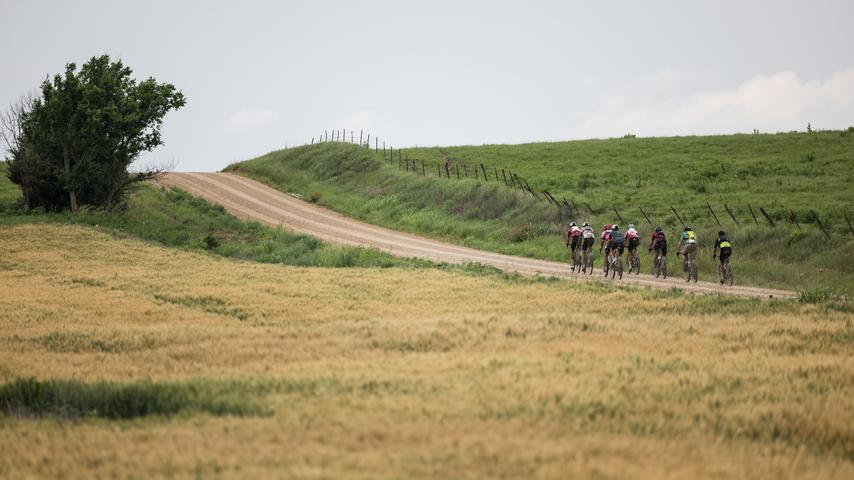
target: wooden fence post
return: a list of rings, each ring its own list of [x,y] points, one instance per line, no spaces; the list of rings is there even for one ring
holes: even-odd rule
[[[446,178],[449,179],[450,179],[450,171],[449,166],[447,162],[446,163],[445,161],[444,166],[446,173]]]
[[[455,169],[457,178],[460,179],[460,174],[458,164],[455,164]]]
[[[351,129],[351,136],[350,143],[354,143],[354,133]]]
[[[441,178],[441,167],[439,163],[436,163],[437,169],[437,176]]]
[[[383,152],[385,158],[386,149],[386,146],[385,141],[382,142],[383,146]]]
[[[676,216],[678,220],[682,223],[683,227],[687,225],[685,223],[673,207],[671,205],[671,209]]]
[[[378,139],[379,138],[375,137],[375,152],[378,152],[378,148],[379,144]]]
[[[346,141],[346,129],[342,129],[342,135],[343,141],[347,142]]]
[[[422,176],[426,176],[426,168],[425,163],[423,159],[421,159],[422,172]]]
[[[790,218],[792,221],[796,226],[798,230],[801,230],[799,223],[795,214],[791,209],[788,209],[788,210],[790,214]],[[850,225],[849,223],[849,227],[850,229]]]
[[[759,223],[751,206],[748,203],[748,208],[750,213],[754,220],[756,225],[759,225]]]
[[[368,148],[369,150],[370,138],[371,136],[369,132],[367,135],[367,140],[364,146]]]
[[[825,228],[821,222],[817,214],[813,210],[809,210],[821,230],[828,239],[830,238],[830,234]]]
[[[476,168],[475,166],[474,171],[476,180],[479,180],[479,175],[477,166]]]
[[[727,204],[724,204],[725,209],[736,225],[738,225],[740,224],[730,209]]]
[[[707,205],[709,210],[712,214],[716,221],[716,222],[720,227],[721,225],[721,224],[719,220],[711,206],[709,202],[707,200]]]
[[[416,160],[414,157],[412,161],[412,166],[413,172],[417,174],[417,165]]]
[[[620,221],[620,223],[626,224],[625,223],[625,222],[621,216],[616,208],[612,206],[612,208]]]
[[[484,179],[484,181],[488,181],[487,174],[485,168],[485,166],[481,163],[480,165],[483,171]]]
[[[360,130],[360,135],[359,146],[363,145],[362,144],[363,138],[363,130]]]
[[[314,143],[314,137],[312,137],[311,142],[312,146]]]
[[[505,170],[502,168],[501,170],[503,179],[506,186],[507,185],[508,185],[507,177],[505,173]]]
[[[582,203],[586,206],[592,215],[594,216],[598,215],[595,211],[588,203],[583,201]]]
[[[759,207],[759,209],[760,211],[772,227],[776,226],[774,222],[768,214],[763,207]]]
[[[650,225],[653,225],[653,223],[641,207],[639,206],[638,208],[644,217]]]
[[[468,166],[464,165],[464,170],[465,178],[468,178],[468,172],[467,167]]]
[[[325,131],[324,134],[325,140],[323,141],[328,141],[328,131]]]

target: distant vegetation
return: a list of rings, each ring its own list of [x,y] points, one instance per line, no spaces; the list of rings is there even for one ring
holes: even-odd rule
[[[569,197],[578,207],[572,219],[591,222],[596,227],[619,221],[610,206],[616,206],[626,222],[636,223],[646,236],[652,227],[636,207],[640,204],[653,221],[664,226],[673,242],[681,225],[668,209],[671,205],[698,230],[705,247],[700,256],[701,277],[712,279],[714,268],[710,247],[718,227],[704,203],[708,201],[720,209],[726,202],[741,222],[737,228],[721,209],[717,213],[735,246],[736,282],[796,289],[831,287],[854,293],[854,242],[843,217],[852,204],[847,186],[854,180],[854,134],[847,131],[762,135],[598,140],[524,145],[411,149],[402,151],[416,166],[406,171],[382,153],[339,142],[318,144],[279,151],[226,168],[269,184],[281,190],[310,196],[321,204],[369,222],[498,252],[557,260],[568,260],[562,240],[569,213],[494,179],[495,168],[509,169],[528,180],[536,190],[548,190],[557,198]],[[779,226],[755,225],[747,210],[747,203],[767,208]],[[816,225],[803,223],[808,209],[820,211],[832,236],[830,242]],[[801,231],[781,217],[784,205],[801,215]],[[474,166],[485,163],[490,181],[474,180]],[[456,180],[456,167],[468,166],[469,179]],[[441,169],[447,154],[453,168],[450,180]],[[649,255],[642,255],[642,269],[650,270]],[[594,217],[581,204],[586,201],[598,212]],[[423,177],[420,159],[426,160]]]
[[[74,63],[69,63],[64,72],[44,81],[37,95],[25,96],[0,117],[0,136],[8,150],[8,178],[21,188],[24,209],[41,208],[49,211],[76,210],[83,205],[111,210],[121,204],[131,185],[154,177],[158,172],[157,168],[131,173],[127,169],[141,152],[149,151],[162,144],[160,129],[164,117],[169,111],[180,108],[185,104],[184,95],[171,84],[161,84],[150,78],[138,83],[132,76],[132,71],[120,61],[112,62],[107,54],[91,59],[78,70]]]

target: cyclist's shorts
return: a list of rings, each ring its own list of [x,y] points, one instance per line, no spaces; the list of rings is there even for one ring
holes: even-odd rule
[[[612,243],[610,249],[610,250],[614,251],[618,251],[619,255],[622,255],[624,252],[624,244],[621,242],[617,243]]]
[[[659,252],[664,256],[668,255],[667,254],[667,245],[666,241],[664,242],[658,241],[655,245],[654,250],[657,254]]]
[[[586,251],[591,250],[595,240],[594,238],[584,238],[582,242],[582,251]]]
[[[628,241],[628,248],[630,252],[634,252],[637,248],[640,242],[639,238],[630,238]]]
[[[720,249],[720,254],[719,256],[721,264],[724,264],[729,257],[731,256],[732,252],[732,251],[731,247],[725,247]]]
[[[698,248],[696,243],[691,244],[686,244],[684,245],[681,253],[685,256],[688,256],[693,259],[696,258],[696,257],[698,249]]]
[[[577,249],[579,241],[579,237],[571,237],[571,240],[570,247],[573,251]]]

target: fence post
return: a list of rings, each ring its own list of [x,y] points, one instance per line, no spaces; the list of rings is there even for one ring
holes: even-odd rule
[[[724,204],[725,209],[736,225],[738,225],[740,224],[730,209],[727,204]]]
[[[386,150],[386,146],[385,141],[381,142],[383,143],[383,152],[385,158]]]
[[[515,177],[515,174],[512,172],[508,172],[510,173],[510,177],[511,185],[514,189],[518,189]]]
[[[748,208],[750,213],[754,220],[756,225],[759,225],[759,223],[751,206],[748,203]]]
[[[413,172],[417,174],[417,167],[416,160],[414,157],[412,163]]]
[[[506,178],[505,170],[502,168],[501,170],[503,179],[506,186],[507,184],[508,186],[507,176]]]
[[[441,177],[441,167],[439,163],[436,163],[437,169],[437,175],[440,179]]]
[[[479,180],[479,175],[477,166],[476,168],[475,166],[474,171],[476,180]]]
[[[422,170],[422,176],[426,176],[426,169],[424,160],[422,158],[421,162]]]
[[[354,133],[351,129],[351,138],[350,143],[354,143]]]
[[[497,182],[499,177],[498,178],[497,172],[498,174],[497,167],[494,167],[494,173],[496,182]]]
[[[378,148],[379,144],[378,139],[379,138],[375,137],[375,152],[378,152]]]
[[[324,137],[325,137],[324,141],[328,141],[328,131],[325,131],[324,133]]]
[[[488,181],[487,174],[485,168],[485,166],[481,163],[480,165],[483,171],[484,179],[484,181]]]
[[[821,230],[828,239],[830,238],[830,235],[821,222],[817,214],[812,210],[810,210],[810,212]]]
[[[342,129],[342,135],[343,141],[347,142],[346,141],[346,129]]]
[[[360,135],[359,146],[363,145],[362,144],[363,136],[363,130],[360,130]]]
[[[312,146],[314,143],[314,137],[312,137],[311,142]]]
[[[775,225],[775,224],[771,218],[768,214],[763,207],[759,207],[759,209],[760,211],[772,227],[776,226]]]
[[[671,209],[676,216],[678,220],[682,223],[683,227],[687,225],[685,223],[676,211],[671,205],[670,207]]]
[[[367,135],[367,139],[365,145],[362,145],[369,149],[370,139],[371,136],[369,132]]]
[[[643,210],[642,207],[639,206],[638,208],[644,217],[650,225],[653,225],[653,223],[647,215]]]
[[[712,214],[715,219],[717,224],[720,226],[721,226],[721,224],[719,220],[711,206],[709,202],[707,200],[707,204],[708,208]]]
[[[458,164],[455,164],[455,169],[457,178],[460,179],[460,174]]]
[[[792,210],[790,209],[788,209],[788,210],[790,214],[790,218],[794,224],[795,224],[799,231],[800,230],[801,230],[799,223],[796,216]],[[850,227],[850,222],[849,224],[849,229]]]
[[[621,216],[616,208],[612,206],[612,208],[620,221],[620,223],[626,224],[625,223],[625,222]]]
[[[466,178],[468,178],[468,174],[467,165],[464,165],[464,173]]]
[[[583,201],[582,203],[586,206],[593,216],[599,215],[595,212],[595,211],[587,202]]]
[[[449,166],[447,162],[445,162],[444,166],[446,173],[446,178],[449,179],[450,179],[450,177]]]

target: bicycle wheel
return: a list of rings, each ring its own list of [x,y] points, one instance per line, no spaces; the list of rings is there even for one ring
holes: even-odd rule
[[[621,258],[619,258],[617,262],[617,272],[619,276],[619,279],[622,279],[624,266],[623,268],[623,262]]]
[[[725,281],[729,286],[733,286],[734,278],[733,271],[731,266],[728,262],[725,269]]]
[[[690,282],[692,277],[692,271],[693,265],[691,261],[689,259],[686,264],[686,276],[687,274],[686,282]]]
[[[653,265],[653,275],[657,278],[660,276],[661,272],[661,258],[657,256],[654,260]]]
[[[697,283],[698,279],[698,266],[692,260],[692,276],[695,283]]]
[[[639,275],[640,271],[640,259],[639,254],[636,254],[633,259],[633,263],[634,271],[636,275]]]
[[[666,279],[668,274],[667,271],[667,262],[665,257],[661,257],[660,271],[662,275],[663,278]]]
[[[593,256],[592,252],[589,252],[588,255],[587,259],[586,266],[588,273],[588,274],[592,275],[593,271]]]

